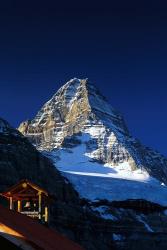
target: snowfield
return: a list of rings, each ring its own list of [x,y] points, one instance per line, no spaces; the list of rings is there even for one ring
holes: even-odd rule
[[[153,182],[142,182],[122,179],[112,178],[108,178],[97,176],[93,176],[74,174],[63,172],[63,175],[68,178],[69,181],[73,184],[75,188],[79,193],[82,198],[88,199],[92,201],[105,199],[111,201],[117,201],[131,199],[144,199],[167,207],[167,188],[159,185]]]
[[[85,198],[92,201],[105,199],[111,201],[117,201],[131,199],[144,199],[167,207],[167,187],[154,178],[149,176],[148,173],[141,169],[134,171],[131,170],[128,162],[120,163],[119,165],[113,166],[106,164],[104,165],[97,162],[91,158],[91,154],[86,154],[86,142],[88,138],[85,134],[82,137],[82,143],[74,147],[66,149],[62,148],[62,149],[55,150],[46,153],[52,160],[61,173],[71,182],[82,198]]]

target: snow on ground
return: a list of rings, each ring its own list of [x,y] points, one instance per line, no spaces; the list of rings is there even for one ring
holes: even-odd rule
[[[125,236],[124,236],[120,234],[113,233],[113,240],[116,241],[120,241],[125,240]]]
[[[143,170],[139,169],[135,171],[131,171],[131,169],[128,162],[124,162],[119,164],[119,165],[112,166],[108,164],[103,165],[99,163],[90,157],[94,153],[85,153],[86,151],[86,146],[85,144],[81,144],[76,147],[68,149],[61,149],[57,151],[52,151],[52,158],[56,165],[59,170],[68,173],[80,175],[96,176],[105,177],[125,179],[142,181],[143,182],[147,182],[151,181],[156,183],[158,181],[152,178]],[[60,157],[60,160],[57,160],[57,157]]]
[[[67,173],[64,172],[63,175],[67,177],[74,186],[79,193],[81,197],[94,201],[99,200],[105,199],[111,201],[115,200],[140,199],[144,199],[156,203],[163,205],[167,205],[167,188],[159,186],[160,185],[155,184],[136,181],[122,179],[112,178],[108,178],[96,176],[90,176]]]
[[[111,201],[116,200],[139,199],[143,199],[166,206],[167,204],[167,187],[163,185],[157,180],[149,176],[144,170],[140,169],[135,171],[131,171],[128,162],[122,163],[116,166],[107,165],[103,165],[97,162],[88,156],[86,152],[86,142],[88,138],[84,135],[82,139],[82,143],[74,147],[66,149],[61,149],[50,152],[50,156],[54,162],[56,167],[60,170],[65,177],[71,182],[82,198],[85,198],[92,201],[105,199]]]
[[[143,215],[136,215],[137,220],[142,223],[143,223],[145,227],[148,232],[154,232],[152,228],[147,224],[149,223],[146,223],[145,218],[145,216]]]
[[[107,206],[93,207],[92,205],[92,210],[99,213],[101,217],[107,220],[110,220],[117,221],[118,219],[108,211],[108,207]]]

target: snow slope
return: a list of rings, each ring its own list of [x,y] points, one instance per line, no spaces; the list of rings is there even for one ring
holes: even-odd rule
[[[102,165],[91,158],[90,154],[86,154],[86,144],[89,140],[90,134],[83,134],[77,137],[82,143],[73,147],[69,148],[63,148],[49,152],[45,152],[45,156],[46,155],[52,159],[56,166],[67,179],[71,182],[82,198],[92,201],[105,199],[111,201],[118,200],[116,201],[131,199],[144,199],[167,207],[167,187],[156,179],[152,177],[143,169],[138,169],[132,172],[128,162],[124,162],[114,166],[109,164]]]
[[[114,178],[106,178],[102,176],[93,176],[73,174],[64,172],[63,175],[67,177],[74,186],[79,193],[82,198],[85,198],[91,201],[107,199],[106,200],[110,201],[121,201],[129,199],[144,199],[162,205],[167,206],[167,188],[157,184],[153,182],[144,182],[134,181],[126,179]]]

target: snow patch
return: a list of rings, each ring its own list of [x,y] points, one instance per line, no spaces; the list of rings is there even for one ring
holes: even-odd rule
[[[136,219],[137,218],[139,222],[143,223],[148,232],[154,232],[152,228],[147,224],[149,223],[146,223],[144,215],[136,215]]]
[[[99,207],[91,207],[93,211],[98,212],[101,217],[107,220],[111,220],[116,221],[117,219],[115,216],[110,213],[108,207],[106,206],[101,206]]]
[[[120,234],[113,233],[113,240],[116,241],[121,241],[125,240],[125,236],[124,236]]]

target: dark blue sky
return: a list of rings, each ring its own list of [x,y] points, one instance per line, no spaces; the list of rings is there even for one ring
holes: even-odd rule
[[[123,113],[131,133],[145,144],[154,148],[167,155],[167,135],[166,131],[167,123],[167,7],[164,1],[142,1],[119,1],[101,2],[101,5],[94,1],[81,1],[76,2],[68,1],[59,4],[54,1],[10,1],[6,0],[4,4],[0,3],[0,105],[1,109],[0,116],[6,119],[15,127],[22,121],[33,117],[42,105],[57,91],[60,86],[72,77],[88,78],[97,85],[113,106]]]

